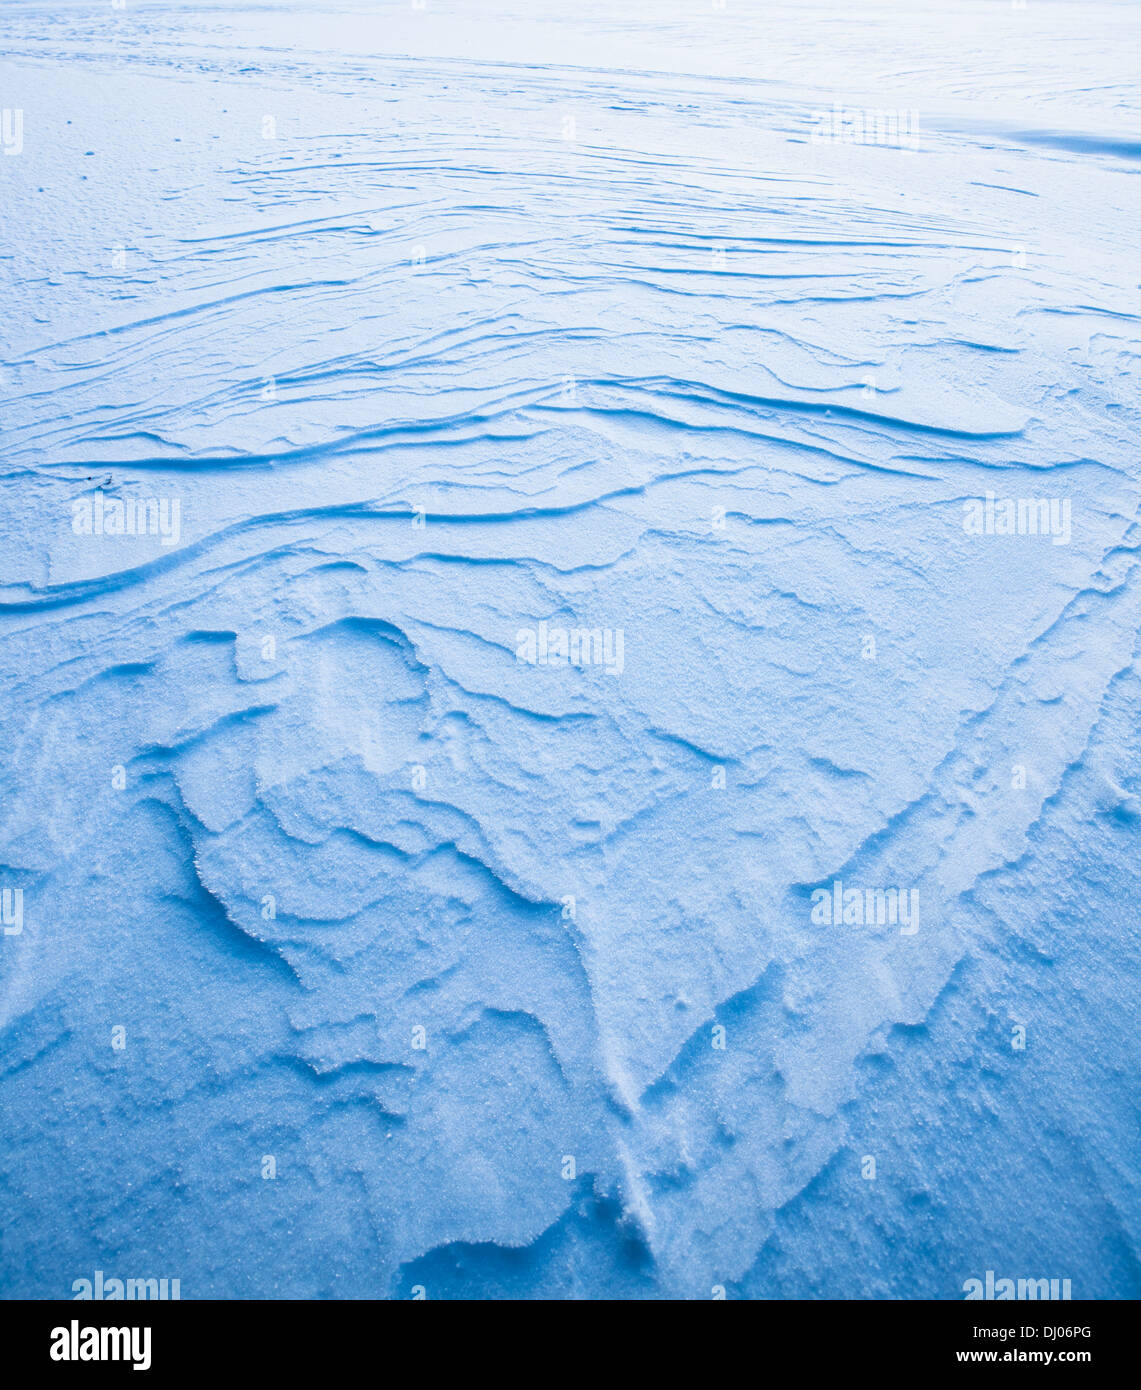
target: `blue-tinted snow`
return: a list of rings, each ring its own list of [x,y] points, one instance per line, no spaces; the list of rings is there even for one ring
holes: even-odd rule
[[[959,1297],[972,1276],[1069,1277],[1076,1298],[1138,1295],[1137,1028],[1141,682],[1137,671],[1139,8],[1128,4],[627,2],[128,4],[7,4],[0,19],[3,702],[0,1287],[5,1296],[63,1297],[92,1274],[179,1278],[183,1297]],[[812,921],[813,891],[835,883],[918,893],[918,930]],[[541,627],[609,632],[611,658],[568,667],[519,658]],[[1052,502],[1053,535],[972,534],[968,503]],[[157,535],[84,534],[128,502],[155,503]]]

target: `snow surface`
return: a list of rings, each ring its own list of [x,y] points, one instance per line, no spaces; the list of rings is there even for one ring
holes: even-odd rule
[[[1137,1101],[1141,776],[1138,376],[1141,5],[974,0],[711,4],[704,0],[126,4],[6,4],[0,17],[0,374],[3,696],[0,984],[0,1292],[59,1298],[92,1274],[180,1278],[182,1297],[958,1298],[972,1276],[1069,1277],[1075,1298],[1141,1295]],[[835,882],[918,892],[918,930],[812,922],[812,890]],[[970,534],[964,504],[987,496],[1065,503],[1069,536]],[[531,665],[517,649],[540,626],[621,633],[622,662]],[[178,504],[177,536],[76,534],[76,502]],[[917,140],[819,139],[840,111],[918,113]]]

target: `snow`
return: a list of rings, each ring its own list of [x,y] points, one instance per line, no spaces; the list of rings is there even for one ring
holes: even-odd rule
[[[1076,1298],[1137,1297],[1141,1283],[1136,1127],[1141,788],[1137,486],[1139,8],[1125,3],[651,3],[146,3],[5,5],[1,30],[0,603],[6,753],[0,771],[0,1103],[5,1120],[0,1293],[59,1298],[92,1274],[180,1279],[182,1297],[959,1298],[972,1277],[1070,1278]],[[813,892],[834,885],[917,894],[918,925],[812,921]],[[1069,527],[969,530],[969,508],[1045,501]]]

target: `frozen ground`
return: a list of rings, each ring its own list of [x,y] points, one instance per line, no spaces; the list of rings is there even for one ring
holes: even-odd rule
[[[1141,742],[1138,395],[1141,5],[974,0],[859,4],[672,2],[112,4],[5,4],[0,14],[0,631],[3,669],[0,1292],[59,1297],[92,1275],[179,1278],[183,1297],[958,1297],[973,1276],[1070,1278],[1075,1298],[1141,1295],[1138,1094]],[[814,889],[900,887],[919,908],[908,924],[814,922]],[[970,503],[987,497],[1046,502],[1051,534],[974,534]],[[609,658],[570,666],[524,660],[542,625],[604,630]],[[167,535],[84,534],[124,504],[151,500]]]

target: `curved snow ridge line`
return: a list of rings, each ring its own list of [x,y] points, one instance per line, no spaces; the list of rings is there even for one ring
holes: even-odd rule
[[[977,428],[964,424],[953,425],[832,401],[815,401],[796,396],[776,396],[728,390],[677,378],[630,378],[594,378],[586,384],[603,388],[610,385],[630,387],[668,398],[731,406],[751,410],[761,406],[783,412],[850,419],[882,426],[887,432],[920,433],[983,441],[1014,438],[1022,435],[1031,417],[992,398],[987,403],[998,414],[1004,414],[1006,418],[989,426],[984,424]],[[859,384],[853,383],[850,387],[825,389],[855,390]],[[983,403],[976,399],[973,403],[976,408]]]
[[[173,471],[220,471],[257,466],[273,467],[301,460],[306,461],[358,451],[364,446],[389,447],[393,442],[441,435],[441,442],[448,442],[451,431],[471,429],[508,420],[521,409],[543,402],[559,389],[552,385],[507,391],[485,409],[469,409],[428,420],[410,419],[348,431],[315,444],[273,451],[220,453],[200,452],[193,462],[185,456],[128,457],[74,465],[106,469],[167,469]]]
[[[365,503],[341,503],[242,518],[223,528],[141,564],[92,579],[40,585],[28,581],[0,584],[0,596],[22,591],[33,596],[25,599],[0,598],[0,612],[34,612],[84,604],[114,594],[197,562],[236,538],[255,534],[259,529],[277,526],[296,526],[314,520],[345,520],[397,522],[404,526],[419,513],[411,504]],[[642,495],[653,483],[690,475],[688,470],[664,479],[649,479],[643,484],[635,484],[562,506],[543,506],[530,503],[510,512],[448,514],[434,513],[424,514],[437,522],[455,526],[480,525],[496,526],[511,522],[571,517],[622,497]],[[380,560],[384,564],[405,565],[421,559],[460,564],[501,564],[508,568],[534,564],[559,570],[558,566],[539,556],[492,557],[422,550],[398,560]],[[301,554],[304,547],[289,541],[227,561],[232,565],[267,562],[284,554]],[[569,567],[559,572],[606,568],[600,563]],[[699,475],[712,470],[692,470]]]
[[[364,500],[247,516],[141,564],[89,579],[39,585],[29,581],[0,583],[0,612],[35,612],[87,603],[197,562],[233,540],[273,526],[297,526],[309,521],[344,520],[406,523],[421,513],[411,501]],[[523,495],[519,507],[506,511],[448,513],[436,510],[423,512],[425,520],[453,527],[506,525],[511,523],[569,518],[622,499],[646,495],[652,488],[687,479],[732,477],[755,466],[746,464],[738,468],[702,466],[656,473],[643,481],[609,489],[566,504],[541,504]],[[565,573],[602,569],[614,564],[620,555],[609,561],[565,566],[539,555],[489,557],[454,551],[420,550],[393,561],[381,559],[382,564],[407,565],[421,558],[449,564],[501,564],[507,567],[534,565]],[[296,542],[287,542],[239,557],[227,563],[263,562],[290,551],[301,552]],[[894,476],[926,479],[932,475],[850,459],[852,466]],[[803,524],[790,517],[769,517],[749,520],[753,525]],[[833,458],[829,450],[804,448]],[[30,596],[22,600],[9,596],[22,591]]]
[[[140,328],[161,327],[198,314],[232,306],[271,294],[293,294],[313,289],[344,288],[356,283],[352,278],[336,278],[327,280],[272,284],[213,300],[187,305],[147,318],[109,326],[53,342],[34,349],[22,359],[8,364],[13,367],[34,365],[34,355],[81,343],[117,337]]]
[[[22,590],[37,597],[20,600],[8,599],[0,600],[0,612],[30,612],[83,604],[121,591],[180,568],[202,558],[223,542],[255,530],[262,525],[298,523],[320,516],[335,518],[376,517],[408,521],[411,514],[407,511],[384,513],[375,511],[366,505],[335,504],[325,508],[312,508],[238,521],[211,535],[179,547],[140,565],[88,580],[71,581],[59,584],[36,585],[30,582],[0,586],[0,594]],[[275,553],[287,553],[293,549],[290,543],[253,557],[245,557],[232,563],[243,563],[250,558],[266,558]]]
[[[414,385],[425,375],[445,377],[461,366],[468,372],[525,357],[537,347],[599,343],[602,331],[586,327],[571,330],[551,329],[471,333],[465,326],[435,336],[449,340],[429,351],[429,344],[396,350],[387,361],[361,355],[347,355],[275,375],[275,390],[284,396],[278,403],[258,400],[265,380],[252,379],[225,386],[211,395],[157,409],[155,399],[110,406],[101,404],[86,413],[88,417],[107,418],[100,429],[79,416],[79,430],[74,429],[78,413],[71,404],[57,417],[44,420],[40,411],[34,424],[10,431],[13,449],[66,444],[95,444],[126,439],[159,439],[154,425],[164,415],[176,425],[180,418],[214,411],[219,423],[236,410],[248,421],[253,397],[256,412],[270,417],[277,405],[292,412],[316,402],[366,400],[376,395],[379,382],[389,391],[404,385],[398,374],[406,373]],[[138,364],[144,353],[153,357],[153,351],[142,345],[124,350],[118,358],[66,369],[85,376],[42,392],[27,393],[12,403],[72,393],[116,380],[117,369]],[[66,419],[72,430],[46,428]],[[131,428],[140,422],[152,427],[146,430]],[[554,389],[544,384],[533,389],[542,392]],[[182,464],[191,450],[183,447]]]
[[[970,425],[944,423],[842,403],[730,391],[670,378],[597,377],[582,381],[580,388],[629,390],[636,401],[654,402],[659,409],[584,401],[572,407],[556,404],[561,387],[547,386],[508,390],[482,406],[420,422],[409,418],[384,425],[348,431],[320,443],[270,452],[221,454],[199,453],[193,463],[185,456],[157,456],[99,460],[98,468],[191,470],[200,471],[279,465],[386,446],[409,437],[424,437],[503,422],[528,409],[569,411],[591,417],[638,415],[678,429],[701,431],[705,425],[659,408],[665,403],[693,404],[740,414],[742,423],[733,427],[749,432],[748,424],[765,419],[765,411],[819,420],[875,425],[889,435],[923,435],[988,442],[1017,438],[1025,431],[1031,416],[1006,405],[1001,419],[974,429]],[[1000,410],[999,402],[993,400],[991,409]]]

